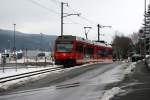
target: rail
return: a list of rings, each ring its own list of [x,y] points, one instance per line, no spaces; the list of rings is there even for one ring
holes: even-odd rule
[[[41,70],[29,72],[15,75],[4,77],[0,78],[0,83],[5,83],[6,82],[15,80],[23,78],[32,76],[41,74],[50,72],[58,70],[61,70],[62,68],[62,66],[58,66],[60,67],[50,68],[49,68]]]

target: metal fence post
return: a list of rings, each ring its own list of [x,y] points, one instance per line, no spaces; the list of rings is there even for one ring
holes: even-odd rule
[[[3,67],[3,74],[5,72],[5,68],[6,58],[5,56],[2,57],[2,61],[3,65],[2,63]]]
[[[17,54],[15,52],[15,59],[16,71],[16,73],[18,68],[17,67]]]
[[[38,61],[37,55],[35,59],[36,61],[36,69],[37,67],[37,59]]]
[[[43,66],[46,66],[46,55],[45,58],[45,65]]]

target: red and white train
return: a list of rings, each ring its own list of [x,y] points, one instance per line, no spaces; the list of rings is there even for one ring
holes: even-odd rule
[[[97,42],[93,42],[79,37],[68,35],[63,35],[65,36],[60,36],[56,39],[55,44],[55,49],[54,54],[55,64],[58,65],[62,65],[66,66],[71,65],[69,66],[75,65],[87,63],[92,62],[104,61],[108,60],[112,61],[112,48],[111,46],[104,43]]]

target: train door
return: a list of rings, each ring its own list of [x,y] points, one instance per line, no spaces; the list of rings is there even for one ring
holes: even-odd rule
[[[76,62],[79,64],[84,63],[83,59],[84,57],[84,46],[83,48],[84,44],[81,42],[76,42],[76,51],[75,49],[76,53],[75,51],[76,55]]]

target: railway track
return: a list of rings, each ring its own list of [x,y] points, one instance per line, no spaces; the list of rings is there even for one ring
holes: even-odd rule
[[[50,72],[58,70],[61,70],[62,68],[62,66],[58,66],[60,67],[50,68],[49,68],[41,70],[30,72],[19,74],[5,77],[1,78],[0,79],[0,83],[3,83],[15,80],[23,78],[32,76],[41,74]]]
[[[28,62],[26,63],[10,63],[0,64],[0,67],[6,67],[17,66],[15,65],[20,66],[25,66],[29,65],[34,66],[41,66],[52,65],[52,63],[50,62]]]

